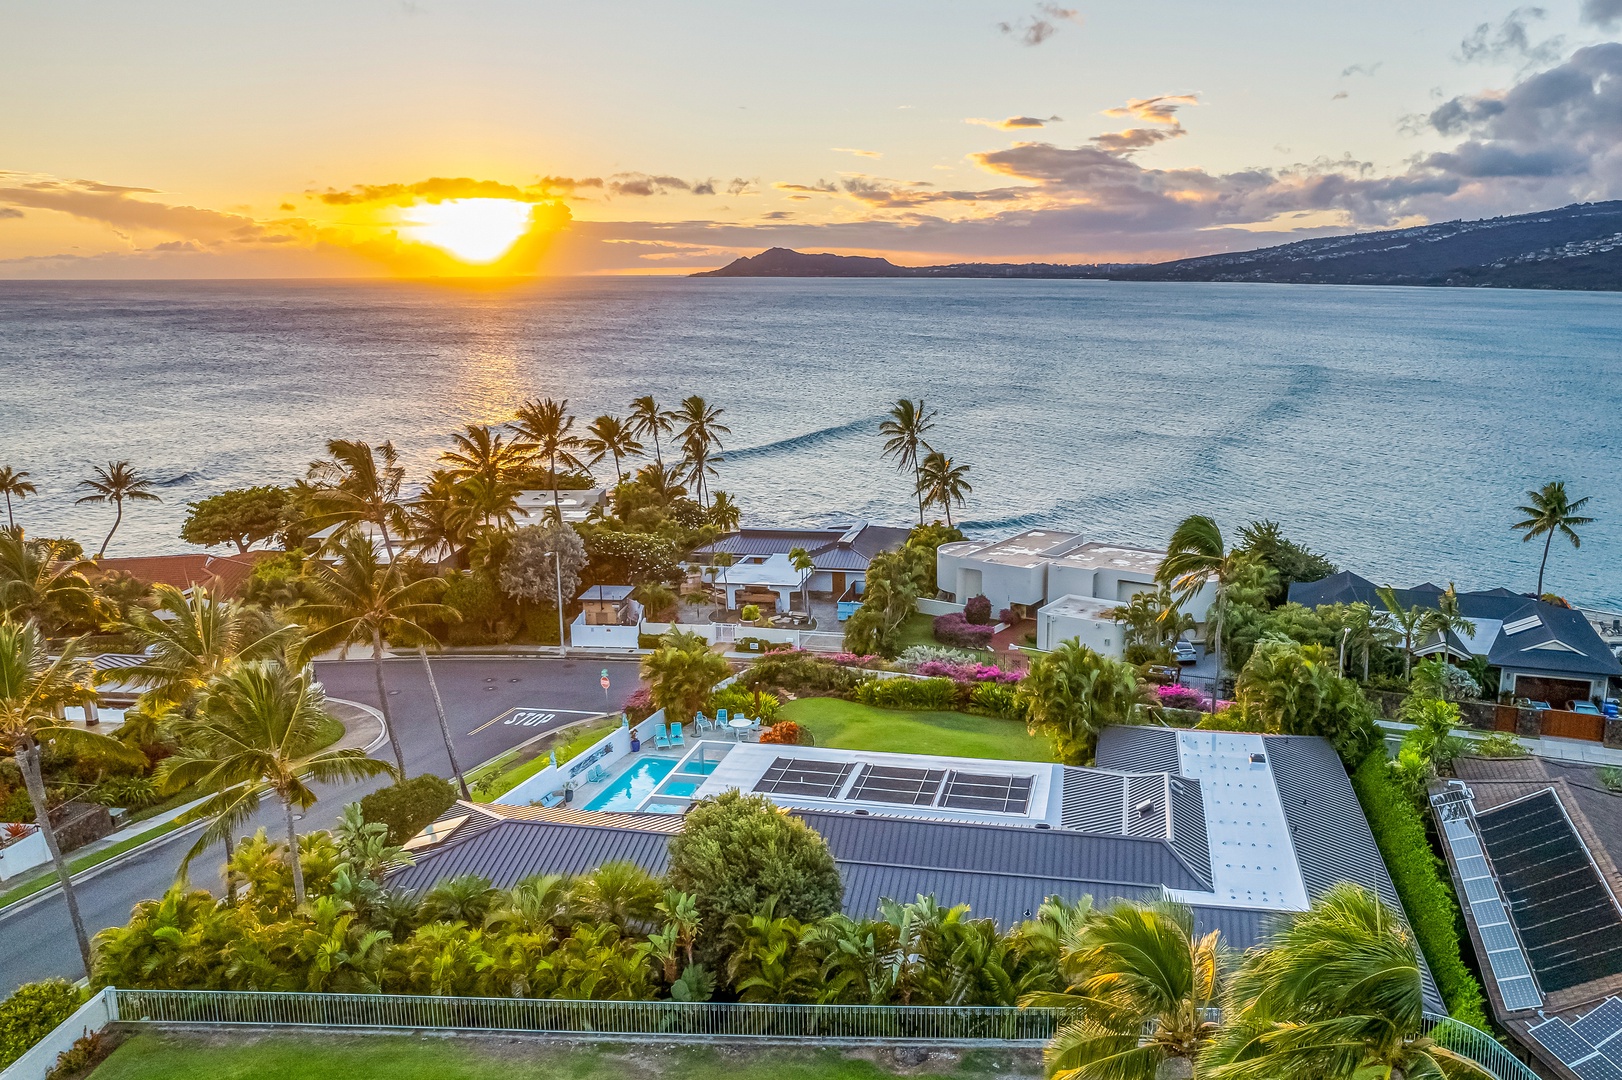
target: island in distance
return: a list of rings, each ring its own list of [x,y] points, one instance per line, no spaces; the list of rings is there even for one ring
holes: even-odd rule
[[[1531,214],[1310,239],[1271,247],[1150,264],[967,263],[916,267],[899,266],[883,258],[802,252],[775,247],[694,277],[978,278],[1082,278],[1147,281],[1234,281],[1315,284],[1346,284],[1532,288],[1576,290],[1622,290],[1622,200],[1570,206]]]

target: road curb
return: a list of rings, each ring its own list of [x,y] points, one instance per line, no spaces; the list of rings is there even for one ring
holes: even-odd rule
[[[363,748],[365,753],[369,755],[388,741],[388,729],[382,713],[379,709],[366,704],[347,699],[331,697],[330,702],[355,708],[368,715],[377,722],[378,732],[371,742]]]

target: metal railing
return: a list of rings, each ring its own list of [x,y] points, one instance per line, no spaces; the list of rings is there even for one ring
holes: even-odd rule
[[[1488,1033],[1445,1015],[1425,1013],[1421,1030],[1438,1044],[1480,1065],[1501,1080],[1540,1080],[1539,1076],[1526,1064],[1518,1059],[1504,1046]]]
[[[110,990],[118,1021],[170,1025],[302,1026],[336,1028],[514,1031],[564,1035],[755,1038],[785,1041],[854,1042],[918,1041],[939,1045],[1039,1044],[1051,1037],[1061,1018],[1058,1011],[1001,1007],[933,1007],[752,1004],[555,1000],[386,995],[137,990]]]

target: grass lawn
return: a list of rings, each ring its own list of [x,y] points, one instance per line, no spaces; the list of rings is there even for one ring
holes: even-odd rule
[[[913,645],[925,645],[936,646],[940,644],[935,638],[933,630],[933,617],[916,611],[906,617],[899,630],[899,652]]]
[[[1055,760],[1047,739],[1030,736],[1022,725],[1011,721],[952,712],[901,711],[878,708],[834,698],[803,698],[784,704],[778,718],[791,720],[810,730],[816,745],[860,750],[949,756],[1050,762]]]
[[[128,1040],[91,1074],[94,1080],[430,1080],[816,1080],[886,1080],[903,1074],[886,1067],[884,1053],[845,1054],[825,1049],[788,1050],[759,1048],[663,1047],[638,1044],[560,1046],[498,1037],[454,1038],[392,1036],[250,1035],[190,1035],[139,1033]],[[1011,1061],[1008,1055],[970,1055],[960,1060],[944,1055],[929,1062],[940,1070],[905,1070],[913,1080],[975,1080],[1040,1075],[1040,1063]]]

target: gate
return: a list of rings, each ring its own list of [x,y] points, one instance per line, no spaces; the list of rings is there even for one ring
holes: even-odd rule
[[[1604,716],[1553,709],[1540,711],[1542,736],[1602,742],[1604,735]]]

